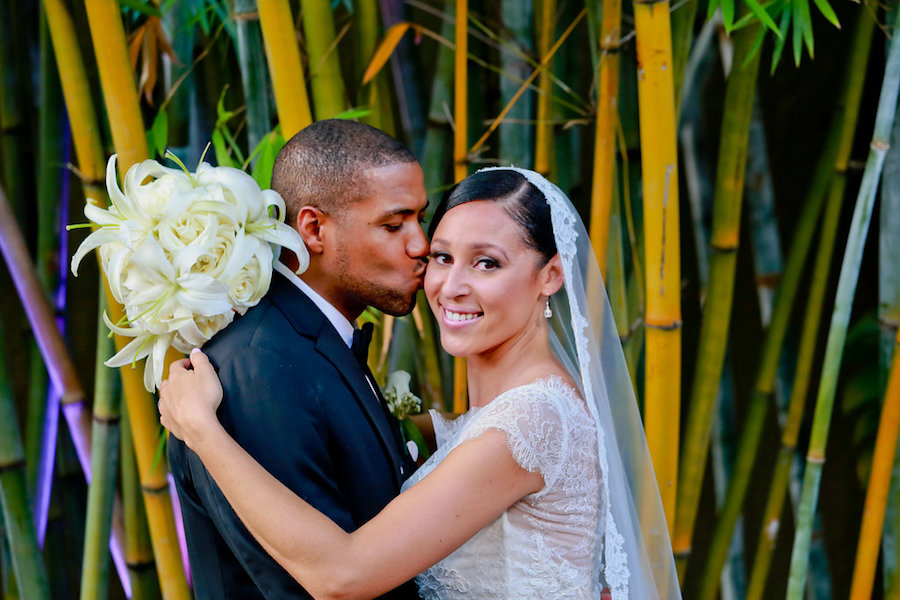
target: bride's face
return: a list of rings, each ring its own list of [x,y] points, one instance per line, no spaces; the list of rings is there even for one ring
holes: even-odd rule
[[[555,292],[561,285],[562,277],[557,258],[542,267],[540,254],[525,244],[522,230],[501,205],[492,201],[472,201],[457,206],[449,210],[437,226],[431,242],[431,257],[426,273],[424,287],[431,308],[440,326],[442,347],[450,354],[456,356],[470,356],[492,352],[520,341],[527,341],[545,319],[543,313],[546,296]]]

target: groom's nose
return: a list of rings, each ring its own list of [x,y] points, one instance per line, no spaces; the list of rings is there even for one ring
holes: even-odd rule
[[[425,259],[429,250],[429,245],[427,240],[421,227],[414,227],[410,237],[407,241],[406,247],[406,251],[409,257],[419,259]]]

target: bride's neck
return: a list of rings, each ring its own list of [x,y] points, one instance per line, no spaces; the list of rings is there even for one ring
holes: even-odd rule
[[[501,393],[561,370],[550,346],[548,333],[545,327],[530,332],[499,347],[476,355],[469,356],[467,360],[467,379],[470,405],[474,407],[485,406]]]

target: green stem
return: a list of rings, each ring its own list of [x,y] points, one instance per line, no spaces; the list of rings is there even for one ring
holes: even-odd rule
[[[682,563],[687,560],[697,512],[709,443],[711,426],[728,338],[735,275],[749,131],[760,53],[747,60],[758,26],[749,26],[735,35],[735,61],[728,80],[722,127],[713,214],[713,226],[710,244],[709,291],[704,309],[694,381],[685,437],[686,444],[681,455],[678,502],[675,520],[675,545]]]
[[[875,126],[869,154],[854,211],[837,289],[817,398],[811,437],[807,454],[807,464],[792,555],[787,598],[791,600],[798,600],[802,598],[806,581],[811,533],[825,453],[840,364],[864,247],[885,155],[889,145],[900,86],[900,45],[895,38],[890,41],[890,48],[877,110]],[[893,25],[896,32],[897,18]]]

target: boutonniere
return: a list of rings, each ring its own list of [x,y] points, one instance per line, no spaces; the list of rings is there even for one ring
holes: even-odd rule
[[[390,412],[398,420],[402,437],[414,461],[420,456],[427,458],[429,453],[423,437],[416,425],[409,417],[409,415],[421,413],[423,404],[421,399],[410,391],[411,376],[407,371],[399,370],[387,375],[385,385],[383,389],[383,394]]]

